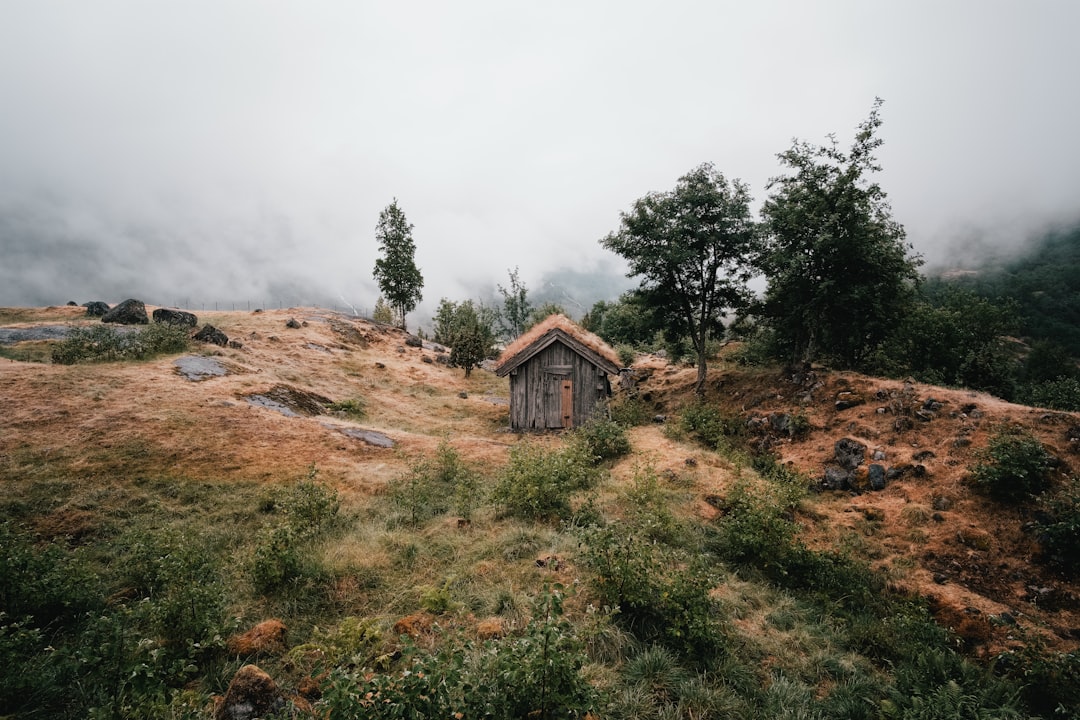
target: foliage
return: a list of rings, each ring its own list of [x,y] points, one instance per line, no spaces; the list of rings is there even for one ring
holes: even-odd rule
[[[652,420],[653,415],[647,403],[642,398],[623,393],[618,395],[608,403],[608,409],[612,420],[625,427],[632,427],[647,424]]]
[[[442,298],[435,316],[434,338],[437,342],[451,346],[450,365],[464,369],[466,378],[470,376],[472,368],[478,365],[494,353],[495,334],[493,328],[496,318],[494,312],[482,304],[474,304],[472,299],[457,303]]]
[[[313,465],[306,478],[277,493],[269,507],[280,516],[280,521],[264,529],[254,550],[250,564],[251,577],[257,591],[264,594],[279,591],[305,574],[305,566],[311,562],[305,551],[311,542],[334,527],[339,518],[340,500],[336,491],[316,482],[317,471]]]
[[[628,454],[632,449],[624,427],[619,423],[612,419],[597,415],[573,430],[573,441],[584,444],[584,451],[598,461],[617,458]]]
[[[886,194],[869,176],[881,170],[873,154],[882,142],[875,134],[880,125],[880,99],[875,101],[868,119],[860,125],[850,152],[840,151],[835,140],[824,147],[798,141],[777,157],[792,173],[772,179],[768,187],[773,191],[762,208],[768,240],[758,263],[768,282],[764,302],[759,309],[761,320],[773,329],[792,362],[801,363],[829,356],[848,368],[861,366],[906,311],[910,303],[919,260],[909,256],[903,227],[892,219]]]
[[[993,392],[1002,396],[1008,396],[1018,366],[1003,337],[1016,328],[1015,304],[990,301],[962,288],[929,283],[919,301],[915,302],[878,352],[875,362],[879,370],[895,376],[913,375],[922,381],[936,384],[967,387]]]
[[[380,294],[375,304],[372,315],[372,319],[377,322],[389,325],[394,322],[394,315],[393,310]]]
[[[729,450],[736,449],[742,445],[746,437],[746,424],[742,417],[736,414],[726,414],[718,407],[699,400],[683,409],[680,414],[678,427],[680,431],[692,437],[712,450]]]
[[[364,399],[359,396],[340,401],[335,402],[328,405],[328,409],[333,412],[339,413],[354,420],[360,420],[366,417],[366,404]]]
[[[1069,377],[1061,377],[1055,380],[1048,380],[1023,386],[1018,393],[1018,400],[1029,405],[1059,410],[1076,412],[1080,411],[1080,379]]]
[[[1074,577],[1080,575],[1080,481],[1073,479],[1069,485],[1058,493],[1044,500],[1045,512],[1036,520],[1035,527],[1036,533],[1043,550],[1044,559]]]
[[[413,226],[407,220],[395,197],[391,204],[381,211],[376,229],[376,237],[382,257],[377,258],[374,269],[374,277],[386,301],[395,311],[401,328],[406,330],[405,315],[416,307],[422,298],[423,278],[415,263],[415,246],[412,236]]]
[[[571,624],[563,618],[564,587],[557,585],[543,590],[534,601],[533,618],[521,634],[477,645],[471,642],[445,644],[433,653],[422,653],[414,646],[407,646],[400,670],[389,673],[373,673],[339,667],[329,674],[323,700],[333,718],[482,717],[505,719],[528,717],[544,720],[556,717],[582,718],[596,705],[596,693],[582,675],[584,649]]]
[[[644,642],[663,644],[694,659],[703,660],[723,652],[725,631],[709,593],[715,583],[713,574],[700,556],[693,556],[657,542],[650,542],[643,529],[632,523],[613,523],[601,527],[591,526],[582,531],[582,562],[592,573],[590,584],[601,605],[618,609],[617,620]]]
[[[72,328],[67,337],[56,344],[52,351],[52,362],[59,364],[70,365],[82,362],[100,362],[130,360],[146,360],[165,354],[183,353],[189,346],[188,328],[156,322],[136,330],[119,329],[102,324]]]
[[[509,274],[509,289],[497,284],[497,289],[503,299],[503,307],[498,316],[502,339],[511,340],[521,335],[528,328],[533,309],[528,299],[527,287],[520,281],[519,270],[516,266]]]
[[[727,309],[744,307],[750,301],[746,284],[750,277],[750,259],[756,248],[757,232],[750,213],[749,187],[737,180],[731,183],[710,164],[702,164],[679,179],[675,189],[666,193],[652,193],[636,201],[630,212],[621,213],[620,229],[601,240],[601,245],[628,260],[630,277],[641,277],[639,293],[654,317],[660,319],[668,339],[689,337],[697,354],[698,372],[697,393],[703,393],[707,367],[707,344],[710,337],[723,333],[722,320]]]
[[[617,346],[624,345],[630,348],[643,348],[650,347],[661,327],[648,304],[648,299],[638,291],[630,291],[623,294],[615,301],[597,301],[583,317],[581,323],[582,327],[596,334],[610,344]]]
[[[453,508],[461,517],[468,519],[472,511],[480,503],[480,491],[477,479],[477,471],[466,464],[456,449],[445,439],[440,442],[434,457],[423,459],[413,464],[407,472],[393,479],[389,484],[390,497],[395,505],[406,513],[411,524],[418,525]]]
[[[594,458],[581,443],[571,443],[561,449],[546,449],[537,443],[525,441],[510,448],[510,461],[500,472],[492,498],[505,515],[532,520],[551,520],[568,518],[571,512],[570,497],[574,492],[592,487],[601,475]]]
[[[1037,438],[1028,431],[1015,427],[1004,427],[995,433],[990,439],[987,447],[977,453],[978,462],[971,468],[972,479],[976,488],[998,501],[1005,502],[1021,502],[1044,491],[1049,486],[1052,457]]]
[[[568,313],[562,305],[550,301],[533,308],[528,318],[528,324],[526,330],[538,324],[551,315],[567,315]]]

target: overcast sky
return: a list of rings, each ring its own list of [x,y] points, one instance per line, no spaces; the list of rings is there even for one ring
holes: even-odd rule
[[[798,138],[821,143],[832,132],[845,148],[876,97],[884,98],[880,181],[916,249],[932,260],[976,237],[1018,242],[1035,228],[1080,219],[1080,1],[994,0],[599,2],[280,0],[0,0],[0,306],[137,298],[159,305],[339,299],[362,308],[374,305],[375,226],[379,212],[395,197],[413,225],[426,302],[487,296],[515,265],[530,288],[559,267],[617,272],[620,261],[597,244],[638,196],[671,189],[678,177],[704,161],[749,184],[760,205],[768,178],[782,172],[775,156]]]

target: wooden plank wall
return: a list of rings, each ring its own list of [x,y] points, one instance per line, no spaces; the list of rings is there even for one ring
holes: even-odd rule
[[[568,378],[573,382],[573,425],[577,426],[590,418],[599,399],[605,395],[603,373],[586,359],[561,342],[554,342],[511,373],[510,383],[511,401],[511,427],[517,430],[542,430],[552,427],[561,427],[561,381]]]

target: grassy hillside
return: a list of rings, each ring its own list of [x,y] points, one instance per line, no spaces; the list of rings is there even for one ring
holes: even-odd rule
[[[47,353],[9,346],[0,362],[0,564],[0,717],[209,717],[241,667],[256,663],[278,687],[282,715],[333,717],[453,716],[642,718],[647,717],[1055,717],[1080,713],[1080,593],[1069,558],[1052,556],[1078,532],[1061,525],[1080,514],[1073,470],[1080,444],[1080,416],[1010,405],[986,395],[826,371],[798,377],[716,361],[704,407],[691,400],[695,370],[641,357],[637,397],[616,397],[613,418],[569,434],[534,437],[509,434],[506,382],[479,370],[468,379],[396,330],[314,308],[202,316],[242,347],[193,346],[185,355],[214,360],[224,373],[193,382],[178,372],[176,353],[149,360],[58,365],[35,362]],[[1036,438],[1049,458],[1043,497],[1002,500],[974,483],[972,468],[1004,466],[986,452],[1011,436]],[[842,438],[866,446],[866,460],[848,477],[849,490],[821,490]],[[85,322],[77,308],[0,311],[0,327]],[[871,490],[870,464],[896,471],[881,490]]]

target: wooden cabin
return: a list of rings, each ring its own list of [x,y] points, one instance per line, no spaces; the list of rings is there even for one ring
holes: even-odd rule
[[[598,404],[611,394],[610,376],[619,376],[620,360],[614,350],[595,335],[585,330],[562,314],[550,316],[513,341],[500,356],[495,371],[499,377],[510,376],[510,411],[511,429],[518,431],[538,431],[576,427],[591,418]]]

